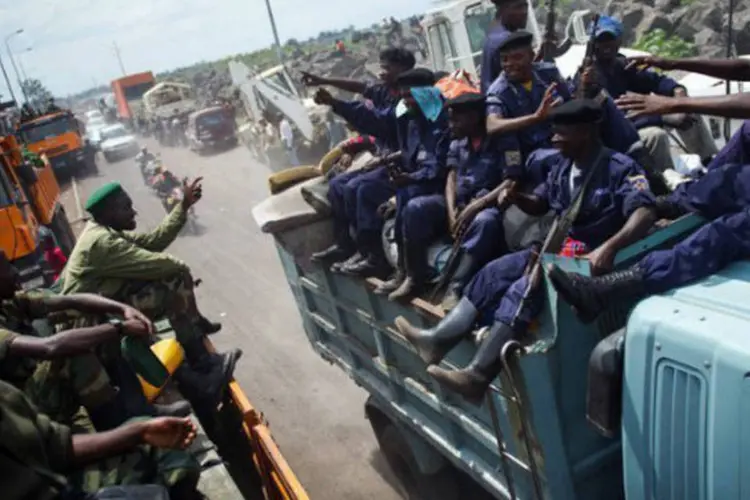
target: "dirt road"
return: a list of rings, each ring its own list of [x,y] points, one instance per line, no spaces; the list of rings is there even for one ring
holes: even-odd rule
[[[242,147],[215,156],[201,157],[184,149],[160,148],[148,142],[151,152],[161,152],[165,165],[179,176],[204,176],[204,198],[196,207],[203,234],[199,236],[181,236],[169,250],[190,264],[195,276],[204,280],[198,291],[200,307],[208,317],[223,322],[223,331],[211,338],[219,348],[242,347],[244,353],[235,375],[255,406],[263,411],[271,424],[271,429],[285,456],[314,500],[400,499],[362,409],[367,395],[337,369],[327,364],[314,353],[304,336],[298,311],[284,277],[272,238],[261,233],[252,219],[251,208],[267,196],[267,168],[253,161],[248,151]],[[81,201],[94,189],[108,180],[119,180],[132,196],[139,214],[139,229],[151,229],[163,218],[164,212],[156,197],[143,185],[138,169],[132,160],[107,165],[100,157],[100,176],[78,182]],[[67,189],[64,199],[70,219],[77,218],[71,189]]]

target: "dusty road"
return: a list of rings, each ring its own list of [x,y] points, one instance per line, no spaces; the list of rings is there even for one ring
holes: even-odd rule
[[[271,424],[271,429],[285,456],[314,500],[396,499],[401,498],[383,461],[363,410],[366,394],[341,372],[318,357],[309,346],[303,332],[298,311],[284,277],[272,238],[261,233],[252,219],[251,208],[267,196],[267,168],[253,161],[247,150],[242,147],[215,156],[201,157],[184,149],[160,148],[149,141],[151,152],[161,151],[165,165],[179,176],[204,176],[204,199],[195,207],[203,230],[201,236],[181,236],[169,251],[190,263],[195,276],[204,279],[198,290],[199,306],[207,316],[223,322],[223,331],[211,338],[219,348],[240,347],[245,351],[235,375],[255,406],[264,412]],[[142,183],[139,171],[131,159],[111,165],[99,158],[100,176],[78,181],[82,201],[94,189],[108,180],[119,180],[132,196],[139,214],[139,229],[152,229],[165,214],[156,198]],[[70,219],[76,219],[72,193],[69,189],[64,199]]]

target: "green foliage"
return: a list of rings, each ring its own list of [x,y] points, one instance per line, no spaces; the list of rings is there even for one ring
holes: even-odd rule
[[[698,52],[696,47],[693,43],[688,42],[676,35],[667,36],[666,32],[661,29],[656,29],[645,34],[633,45],[633,49],[644,51],[652,54],[658,56],[671,59],[695,56]]]
[[[21,86],[31,105],[39,108],[46,107],[48,101],[53,97],[51,93],[39,79],[28,79],[21,82]]]

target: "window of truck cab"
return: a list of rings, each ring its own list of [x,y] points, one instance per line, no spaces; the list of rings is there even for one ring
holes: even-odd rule
[[[464,12],[465,24],[469,40],[470,48],[474,63],[474,68],[479,68],[482,60],[482,52],[486,36],[494,20],[496,12],[496,7],[480,3],[469,5]]]
[[[19,131],[22,141],[29,144],[39,142],[49,138],[59,136],[66,133],[79,131],[79,124],[75,118],[63,115],[61,116],[44,120],[39,122],[22,125]]]
[[[445,18],[440,18],[440,20],[428,27],[428,35],[429,43],[432,54],[432,62],[436,71],[452,71],[459,68],[455,64],[456,53],[452,30],[449,20]]]
[[[144,82],[127,86],[123,86],[123,93],[126,100],[129,101],[141,99],[145,93],[153,87],[155,83],[153,80],[148,82]]]

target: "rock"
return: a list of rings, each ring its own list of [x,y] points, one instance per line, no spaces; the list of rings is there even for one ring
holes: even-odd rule
[[[733,29],[735,49],[737,54],[750,54],[750,9],[743,10],[743,12],[736,14],[733,24]]]
[[[694,44],[699,48],[701,57],[709,58],[725,56],[726,49],[722,46],[724,42],[724,37],[720,34],[710,28],[704,28],[694,35]]]
[[[711,29],[712,31],[721,32],[724,23],[723,18],[724,12],[724,8],[717,5],[697,2],[694,4],[690,5],[685,13],[680,20],[679,24],[675,28],[674,34],[688,41],[693,41],[695,34],[705,28]]]

